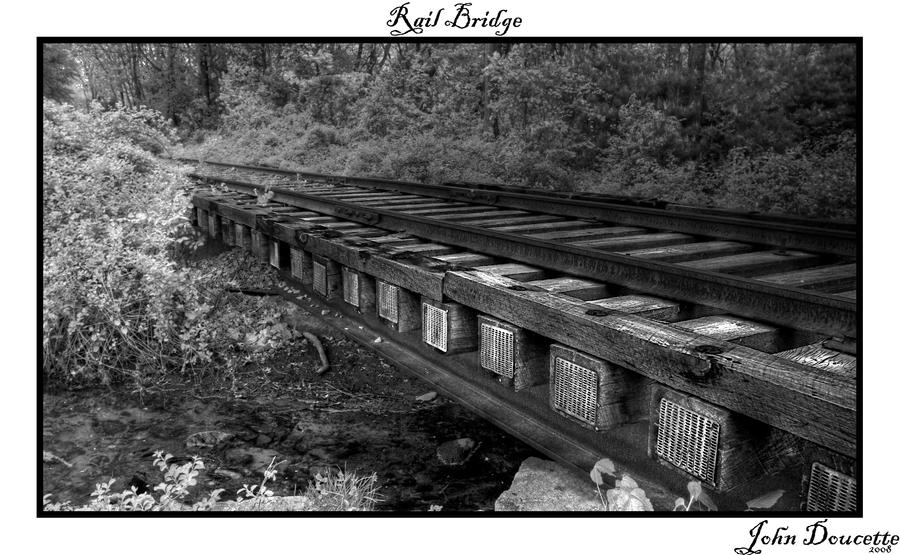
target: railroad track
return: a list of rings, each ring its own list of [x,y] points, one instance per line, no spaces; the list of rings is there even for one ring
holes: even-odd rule
[[[218,186],[194,192],[197,224],[215,237],[250,249],[343,308],[351,307],[362,320],[392,328],[396,338],[468,387],[450,387],[448,393],[470,403],[477,390],[493,408],[480,412],[560,460],[584,468],[591,455],[609,455],[655,483],[672,483],[672,476],[700,478],[727,499],[745,498],[745,491],[800,467],[796,496],[811,508],[854,509],[857,441],[856,384],[856,234],[850,229],[797,218],[760,219],[757,215],[656,204],[642,200],[592,196],[573,198],[500,187],[433,186],[366,178],[339,177],[218,163],[203,163],[191,175],[200,182]],[[527,433],[505,420],[511,411],[555,433]],[[700,423],[716,436],[696,436]],[[844,485],[837,495],[828,489],[833,482]]]

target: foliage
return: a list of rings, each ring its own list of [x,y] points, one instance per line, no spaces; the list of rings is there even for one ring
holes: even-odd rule
[[[268,488],[265,484],[270,480],[275,481],[277,474],[275,467],[283,462],[276,463],[274,456],[264,473],[263,481],[258,485],[249,485],[245,484],[237,493],[239,501],[253,501],[253,504],[257,509],[262,506],[264,500],[270,498],[274,495],[274,491]]]
[[[605,511],[654,511],[653,506],[643,490],[628,474],[623,474],[621,477],[617,476],[615,464],[610,459],[602,459],[596,462],[590,473],[590,478],[595,484],[598,496],[603,505]],[[614,481],[614,487],[608,487],[604,477]]]
[[[174,267],[170,258],[175,246],[190,239],[183,177],[159,164],[143,146],[151,144],[168,149],[172,133],[155,112],[144,110],[103,110],[97,105],[87,112],[44,101],[43,200],[43,338],[45,375],[75,377],[87,374],[108,383],[111,372],[138,366],[162,370],[180,349],[178,334],[186,313],[201,306],[199,293],[185,274]]]
[[[618,475],[615,464],[610,459],[602,459],[596,462],[590,473],[591,480],[595,483],[598,495],[607,511],[654,511],[652,504],[635,480],[627,474]],[[703,489],[700,481],[689,481],[686,486],[689,493],[689,500],[686,504],[683,498],[675,499],[674,511],[689,511],[696,501],[710,511],[715,511],[719,509]],[[614,482],[614,487],[609,487],[608,481]]]
[[[46,378],[63,382],[103,382],[129,377],[141,391],[171,371],[202,373],[213,366],[230,371],[248,362],[264,362],[277,348],[295,340],[299,335],[286,324],[281,314],[262,299],[226,293],[226,288],[273,278],[268,266],[237,250],[195,263],[185,256],[202,241],[190,227],[184,176],[152,156],[150,149],[169,149],[174,138],[173,131],[153,110],[103,109],[96,105],[87,113],[48,101],[44,106],[43,245],[43,371]]]
[[[676,499],[673,510],[678,511],[680,510],[686,512],[690,511],[695,502],[705,507],[710,511],[714,511],[718,510],[716,505],[702,489],[702,484],[698,481],[688,481],[687,486],[689,497],[687,503],[680,497]]]
[[[83,506],[74,506],[69,502],[55,502],[51,500],[52,494],[43,495],[43,511],[99,511],[103,512],[166,511],[176,511],[267,510],[267,501],[275,499],[274,492],[265,484],[276,479],[278,463],[273,459],[265,471],[261,483],[257,485],[244,485],[237,493],[237,502],[229,504],[219,502],[224,490],[216,489],[192,501],[192,488],[197,485],[197,478],[205,466],[200,457],[193,457],[184,464],[175,464],[171,454],[155,451],[153,464],[163,475],[163,480],[152,490],[161,492],[158,498],[150,492],[138,493],[135,486],[119,493],[113,493],[112,489],[115,479],[97,484],[90,503]],[[375,474],[359,478],[355,473],[333,472],[329,469],[324,476],[318,473],[305,494],[309,502],[305,506],[306,511],[373,511],[378,500]]]
[[[306,492],[318,511],[368,511],[373,509],[380,499],[377,493],[377,475],[371,475],[360,477],[352,473],[348,473],[343,470],[334,471],[328,467],[324,473],[317,473]]]
[[[837,135],[791,147],[781,154],[770,150],[755,156],[750,156],[744,148],[732,150],[722,170],[722,186],[729,204],[763,212],[803,213],[813,216],[836,219],[853,219],[856,213],[857,201],[855,190],[847,185],[856,183],[856,134],[848,131]]]
[[[107,482],[96,484],[95,490],[91,495],[92,501],[83,507],[74,507],[68,502],[51,502],[51,493],[43,496],[43,511],[91,511],[108,512],[171,511],[190,510],[201,511],[210,510],[216,503],[224,490],[220,489],[213,490],[205,497],[192,505],[187,505],[185,501],[190,492],[190,488],[197,484],[196,478],[205,467],[201,459],[194,457],[187,463],[180,465],[171,463],[172,455],[156,450],[153,463],[163,475],[163,481],[153,489],[162,493],[158,499],[149,492],[138,493],[136,486],[118,493],[111,493],[111,487],[116,480],[112,479]]]
[[[235,159],[326,172],[376,175],[436,183],[443,181],[499,182],[547,189],[587,191],[662,199],[674,202],[852,220],[856,213],[856,62],[853,44],[668,43],[664,44],[522,44],[232,45],[220,95],[225,101],[221,128],[196,136],[203,141],[186,152],[204,157]]]
[[[70,101],[74,98],[72,86],[79,75],[79,69],[67,46],[62,44],[47,43],[43,45],[42,54],[42,97],[60,102]]]

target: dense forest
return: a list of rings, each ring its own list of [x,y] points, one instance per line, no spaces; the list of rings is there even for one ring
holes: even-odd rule
[[[562,190],[592,190],[746,209],[853,219],[856,213],[857,52],[854,44],[673,43],[635,44],[497,42],[466,44],[400,43],[208,44],[51,44],[44,47],[43,96],[81,106],[145,106],[158,111],[178,128],[188,154],[326,171],[388,176],[428,182],[455,181],[505,182]]]

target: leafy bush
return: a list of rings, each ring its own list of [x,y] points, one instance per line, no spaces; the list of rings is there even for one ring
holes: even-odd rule
[[[204,372],[211,363],[230,371],[247,362],[261,362],[273,355],[277,347],[290,343],[299,336],[265,300],[226,293],[225,288],[272,278],[273,271],[238,249],[210,259],[193,262],[181,256],[202,241],[189,225],[186,180],[177,170],[158,161],[144,146],[153,144],[167,150],[172,144],[172,131],[155,112],[144,110],[102,110],[96,106],[87,113],[48,101],[44,104],[43,246],[43,374],[51,380],[106,383],[127,377],[143,385],[170,370]]]
[[[262,511],[279,509],[278,499],[266,484],[276,480],[278,472],[275,467],[282,463],[271,462],[265,471],[260,484],[245,485],[238,491],[234,502],[219,502],[225,489],[216,489],[192,501],[192,487],[197,486],[197,478],[205,466],[200,457],[193,457],[183,465],[175,463],[171,454],[155,451],[153,464],[163,475],[163,480],[153,490],[161,492],[158,498],[150,492],[139,493],[134,486],[119,493],[113,493],[112,489],[115,479],[96,485],[91,502],[83,506],[73,506],[68,501],[54,502],[50,493],[43,496],[43,511],[151,512],[166,511]],[[292,503],[292,508],[302,507],[305,511],[372,511],[380,500],[375,484],[378,478],[375,474],[359,477],[355,473],[335,472],[328,469],[324,475],[317,474],[302,497],[303,503]]]
[[[332,145],[341,143],[337,129],[327,125],[317,124],[308,129],[305,134],[304,141],[306,148],[312,150],[324,148]]]
[[[317,511],[372,511],[381,498],[378,496],[376,487],[377,475],[371,475],[360,477],[352,473],[348,473],[342,470],[333,471],[331,468],[327,468],[324,474],[317,473],[306,494],[311,500]]]
[[[605,511],[655,511],[645,492],[633,478],[626,473],[619,474],[614,463],[608,459],[602,459],[596,462],[589,475],[597,490],[597,494]],[[695,502],[705,507],[707,511],[718,511],[717,506],[703,489],[700,481],[689,481],[686,486],[689,493],[688,503],[682,498],[677,498],[674,503],[673,511],[690,511]],[[610,481],[614,482],[614,488],[607,485]]]
[[[764,212],[781,212],[805,214],[811,216],[842,219],[854,219],[856,214],[856,137],[854,132],[845,132],[841,135],[827,137],[820,141],[794,146],[781,153],[769,151],[753,156],[742,149],[732,150],[722,170],[723,190],[723,204]]]
[[[833,91],[808,88],[826,75],[852,67],[848,48],[823,49],[820,61],[817,47],[804,48],[806,85],[793,84],[781,74],[796,72],[793,50],[733,44],[731,54],[749,66],[721,68],[709,74],[701,97],[690,65],[670,64],[698,47],[648,45],[556,46],[535,44],[510,47],[462,44],[393,49],[399,57],[372,73],[359,72],[360,60],[341,48],[320,49],[275,75],[292,88],[285,103],[270,97],[284,87],[248,77],[254,72],[238,64],[223,81],[223,97],[228,107],[220,130],[189,150],[202,157],[257,162],[322,172],[372,175],[434,183],[445,181],[493,182],[555,190],[572,190],[657,198],[671,202],[831,218],[856,217],[856,141],[852,130],[853,75],[841,73]],[[812,100],[824,94],[828,102]]]
[[[184,504],[191,488],[197,484],[196,478],[205,467],[201,459],[194,457],[189,461],[181,465],[170,462],[173,456],[156,450],[153,463],[163,474],[163,481],[153,489],[162,493],[158,499],[149,492],[138,493],[136,486],[118,493],[112,493],[111,489],[116,480],[112,479],[107,482],[96,484],[95,491],[91,494],[92,500],[89,504],[79,507],[74,507],[68,502],[51,502],[52,493],[43,496],[43,511],[76,511],[129,512],[187,510],[208,510],[215,505],[224,489],[215,489],[192,506]]]
[[[45,376],[84,376],[108,382],[113,372],[138,366],[163,369],[181,349],[179,334],[186,314],[200,306],[200,294],[185,274],[174,267],[171,257],[177,245],[189,240],[188,200],[184,192],[185,178],[159,163],[147,148],[168,149],[174,136],[157,113],[146,110],[102,110],[96,105],[86,113],[45,100],[43,127],[43,339]]]

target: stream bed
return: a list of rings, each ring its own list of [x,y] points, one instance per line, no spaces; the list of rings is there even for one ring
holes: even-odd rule
[[[400,372],[373,353],[341,337],[323,338],[332,359],[332,371],[320,377],[315,372],[316,358],[310,349],[288,352],[268,366],[246,369],[226,383],[223,379],[165,384],[147,389],[122,386],[45,392],[43,396],[43,494],[52,494],[52,501],[70,501],[74,506],[89,503],[96,483],[117,480],[111,489],[117,492],[131,485],[149,484],[151,490],[163,477],[152,464],[155,451],[162,450],[182,460],[197,454],[206,464],[191,495],[199,498],[217,487],[226,489],[221,499],[232,499],[243,484],[259,484],[269,463],[280,462],[276,481],[265,484],[278,495],[302,494],[316,474],[328,468],[364,475],[376,473],[380,500],[375,510],[394,511],[424,511],[441,507],[446,511],[492,511],[495,500],[510,484],[522,460],[538,454],[528,446],[440,395],[428,402],[415,399],[429,391],[427,385]],[[442,443],[464,438],[473,440],[475,447],[463,465],[444,465],[435,454]],[[202,446],[188,440],[194,433],[206,431],[219,432],[220,440]]]

